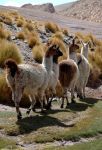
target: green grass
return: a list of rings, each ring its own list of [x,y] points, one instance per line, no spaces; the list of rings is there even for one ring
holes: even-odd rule
[[[12,112],[8,111],[4,112],[0,112],[0,129],[3,129],[6,134],[10,136],[17,136],[24,135],[20,138],[27,144],[37,142],[35,143],[39,143],[54,142],[55,140],[59,141],[66,140],[78,141],[81,137],[87,138],[88,137],[93,137],[101,133],[102,133],[102,101],[97,100],[93,99],[86,99],[86,100],[82,102],[83,101],[78,102],[77,100],[77,104],[70,105],[69,108],[65,109],[60,109],[57,103],[53,103],[53,110],[50,110],[46,112],[48,113],[42,115],[38,112],[34,113],[32,111],[31,116],[27,116],[24,110],[23,113],[23,118],[21,121],[17,121],[16,118],[16,112]]]
[[[44,150],[101,150],[102,148],[102,139],[98,139],[100,140],[95,140],[90,142],[84,143],[76,144],[72,146],[64,146],[56,147],[52,147],[44,148]]]
[[[5,138],[1,138],[0,136],[0,150],[5,150],[3,149],[8,150],[20,150],[22,148],[18,148],[15,141]]]

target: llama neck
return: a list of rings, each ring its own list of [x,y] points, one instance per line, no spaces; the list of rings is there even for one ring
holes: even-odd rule
[[[46,55],[43,59],[43,62],[42,63],[46,69],[49,74],[51,72],[53,65],[53,61],[52,63],[53,57],[52,56],[48,57]]]
[[[81,53],[84,57],[88,59],[88,48],[86,47],[82,47],[81,49]]]
[[[69,54],[69,58],[73,60],[77,63],[77,57],[75,52],[72,52]]]
[[[54,72],[57,79],[59,78],[59,64],[54,62],[53,65],[53,72]]]

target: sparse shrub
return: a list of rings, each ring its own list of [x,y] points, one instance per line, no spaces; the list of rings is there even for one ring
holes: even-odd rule
[[[24,25],[24,21],[20,19],[18,19],[17,22],[17,27],[22,27]]]
[[[40,43],[38,38],[36,37],[31,36],[28,40],[28,44],[30,48],[33,48],[34,46],[39,44]]]
[[[24,28],[26,28],[30,31],[33,31],[34,27],[33,29],[33,25],[28,22],[27,21],[24,25]]]
[[[75,37],[76,35],[79,39],[84,40],[84,36],[86,36],[84,34],[80,32],[76,32],[75,35]]]
[[[25,33],[21,31],[21,32],[18,33],[16,37],[16,38],[20,39],[25,40]]]
[[[60,29],[57,24],[56,24],[52,22],[47,22],[46,24],[45,22],[45,27],[46,31],[50,31],[50,32],[54,33],[58,31],[60,31]]]
[[[37,44],[33,47],[32,51],[33,53],[33,56],[36,62],[37,61],[38,63],[42,63],[42,61],[44,54],[44,48],[43,44]]]
[[[0,40],[0,67],[4,67],[4,61],[9,58],[11,58],[15,60],[18,64],[22,62],[22,57],[19,50],[15,44],[11,42],[9,42],[5,40]]]
[[[62,31],[64,35],[68,36],[69,34],[68,29],[64,28],[63,27]]]
[[[55,37],[61,40],[63,40],[64,35],[62,34],[64,33],[57,31],[59,32],[57,32],[51,37]]]
[[[2,39],[6,39],[6,34],[4,29],[2,28],[0,28],[0,38]]]
[[[6,82],[5,75],[4,73],[0,73],[0,103],[4,103],[8,104],[6,103],[10,104],[11,103],[10,99],[11,101],[11,91],[8,87]]]
[[[5,39],[10,40],[11,36],[11,35],[10,31],[6,31],[3,27],[0,27],[0,37],[1,39]]]
[[[11,17],[5,17],[5,20],[4,18],[3,22],[8,25],[12,25],[13,23],[13,21]]]

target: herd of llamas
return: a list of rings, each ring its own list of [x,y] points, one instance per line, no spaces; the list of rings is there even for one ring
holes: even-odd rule
[[[56,88],[57,84],[60,84],[62,89],[63,89],[63,93],[61,97],[60,95],[61,101],[61,106],[59,107],[63,108],[64,106],[64,100],[66,100],[67,107],[69,105],[68,94],[68,90],[71,94],[71,103],[75,103],[75,93],[76,91],[78,97],[82,99],[86,98],[85,97],[85,88],[88,81],[89,76],[90,72],[90,66],[88,60],[88,51],[89,43],[84,43],[81,41],[82,44],[81,53],[77,53],[76,50],[80,48],[79,47],[75,42],[75,37],[74,37],[71,42],[68,46],[68,56],[66,60],[62,60],[59,64],[58,62],[59,56],[60,58],[63,54],[61,50],[58,45],[51,42],[47,42],[45,46],[46,50],[45,54],[43,58],[42,64],[40,64],[36,63],[32,65],[30,64],[21,64],[17,65],[15,61],[11,59],[7,59],[5,62],[6,76],[6,81],[12,92],[12,100],[14,101],[16,109],[17,115],[17,119],[21,119],[22,117],[21,110],[20,112],[19,105],[24,92],[25,90],[31,102],[31,106],[27,111],[28,115],[32,109],[33,111],[35,107],[35,104],[38,99],[41,105],[41,112],[44,112],[44,105],[46,105],[45,109],[50,109],[53,98],[57,96],[56,92]]]

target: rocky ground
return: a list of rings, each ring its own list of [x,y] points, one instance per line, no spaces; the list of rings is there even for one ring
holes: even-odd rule
[[[71,3],[65,5],[67,6],[63,5],[62,4],[62,8],[60,4],[59,8],[57,5],[57,12],[59,12],[59,13],[64,15],[68,17],[76,18],[78,19],[85,20],[89,21],[102,23],[102,8],[101,10],[102,4],[102,0],[90,0],[92,1],[88,0],[78,0],[78,1]]]

